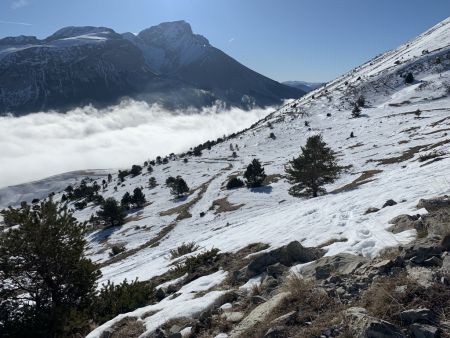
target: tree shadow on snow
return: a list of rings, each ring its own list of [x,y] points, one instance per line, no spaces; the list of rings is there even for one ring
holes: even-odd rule
[[[100,243],[107,240],[114,232],[120,229],[120,226],[116,226],[112,227],[109,227],[102,229],[98,231],[92,235],[92,240],[98,243]]]
[[[263,193],[270,194],[272,192],[273,188],[270,186],[261,186],[263,187],[251,188],[250,191],[252,192],[259,193]]]

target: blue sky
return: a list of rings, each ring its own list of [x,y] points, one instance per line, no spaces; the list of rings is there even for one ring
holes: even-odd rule
[[[0,0],[0,37],[19,35],[35,35],[42,38],[65,26],[80,25],[107,26],[119,32],[136,32],[164,21],[185,20],[191,24],[194,31],[207,37],[213,45],[221,49],[247,66],[265,75],[280,81],[291,80],[328,81],[382,52],[395,47],[422,32],[450,15],[450,0],[280,0],[276,1],[262,0]]]

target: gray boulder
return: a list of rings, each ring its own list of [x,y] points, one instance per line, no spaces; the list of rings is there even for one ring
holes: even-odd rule
[[[361,266],[369,261],[368,259],[363,257],[347,253],[340,253],[339,255],[323,257],[312,263],[302,267],[299,272],[303,277],[308,278],[325,279],[329,277],[333,274],[342,275],[347,275],[352,273]]]
[[[415,264],[421,265],[425,261],[434,256],[440,256],[443,250],[441,246],[435,238],[425,238],[416,241],[406,246],[403,250],[401,255],[404,260],[409,260]]]
[[[406,337],[397,326],[383,320],[372,317],[368,314],[366,309],[357,307],[351,307],[344,312],[344,315],[349,324],[351,331],[355,333],[354,337],[361,338],[406,338]]]
[[[390,224],[393,224],[388,230],[395,234],[398,233],[408,230],[413,229],[420,230],[424,228],[424,225],[421,219],[420,220],[420,215],[416,215],[412,216],[404,214],[405,215],[400,215],[389,221]]]
[[[296,264],[309,262],[317,259],[323,256],[325,252],[323,249],[315,248],[308,248],[304,247],[297,241],[293,241],[286,245],[268,252],[263,253],[252,260],[249,264],[246,271],[247,277],[252,277],[265,272],[269,266],[279,263],[287,267]]]
[[[438,333],[438,329],[435,327],[430,325],[422,324],[414,324],[409,327],[413,338],[434,338],[439,336]]]
[[[406,324],[410,324],[418,322],[425,323],[432,323],[435,319],[434,315],[431,310],[430,310],[426,308],[420,308],[418,309],[413,309],[404,311],[399,314],[399,320]]]
[[[368,214],[377,212],[381,209],[374,207],[369,207],[365,212],[364,214]]]
[[[450,208],[450,199],[446,194],[445,196],[429,199],[423,199],[419,200],[419,202],[417,206],[417,208],[424,208],[429,212],[437,211],[438,210],[444,208]]]
[[[391,199],[390,199],[386,201],[382,207],[383,208],[396,205],[397,203],[397,202]]]

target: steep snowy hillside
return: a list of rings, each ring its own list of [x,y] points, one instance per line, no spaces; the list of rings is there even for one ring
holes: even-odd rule
[[[155,165],[152,173],[143,172],[135,177],[128,176],[123,183],[119,183],[117,173],[113,172],[112,182],[101,192],[104,198],[113,197],[119,201],[126,192],[132,193],[135,187],[143,187],[148,203],[144,208],[130,212],[123,226],[105,230],[97,230],[89,235],[89,256],[102,265],[103,281],[119,282],[126,278],[144,280],[166,273],[178,259],[172,259],[169,252],[186,242],[195,242],[199,247],[196,254],[212,248],[235,253],[253,243],[266,243],[273,249],[298,240],[304,247],[320,247],[330,256],[345,252],[373,259],[383,248],[406,244],[417,236],[415,229],[394,233],[388,230],[392,218],[401,214],[426,214],[425,210],[416,208],[419,199],[450,193],[446,172],[450,171],[450,95],[450,18],[413,40],[374,59],[337,79],[276,111],[247,130],[227,138],[210,149],[205,149],[200,157],[188,156],[188,162],[177,156],[170,156],[166,164]],[[160,302],[118,317],[94,330],[88,337],[101,337],[102,332],[126,317],[139,318],[149,333],[171,319],[195,315],[207,308],[224,293],[223,284],[228,272],[225,262],[220,270],[186,284],[178,292],[178,297],[167,297]],[[325,187],[329,194],[310,199],[292,197],[288,192],[290,184],[286,182],[284,167],[289,160],[298,155],[307,138],[320,133],[326,142],[338,153],[340,164],[348,169],[337,181]],[[251,189],[243,188],[226,190],[225,185],[230,177],[242,175],[247,165],[254,158],[261,159],[268,177],[265,187]],[[186,199],[174,199],[165,183],[167,177],[181,175],[192,190]],[[74,211],[77,218],[87,221],[100,207],[89,203],[85,209]],[[360,118],[352,118],[352,110],[360,95],[366,99]],[[113,244],[124,244],[126,251],[113,257],[108,256]],[[158,186],[149,189],[148,179],[154,176]],[[414,82],[405,83],[408,72],[414,76]],[[248,281],[244,288],[260,280],[256,278]],[[380,209],[366,214],[369,207]],[[62,190],[54,198],[62,198]],[[388,200],[396,201],[384,206]],[[100,185],[102,179],[94,178]],[[302,269],[301,265],[290,269]],[[238,157],[231,156],[234,150]]]

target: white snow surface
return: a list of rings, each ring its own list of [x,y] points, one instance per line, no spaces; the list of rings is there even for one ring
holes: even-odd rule
[[[152,332],[172,318],[191,317],[196,315],[213,305],[218,298],[227,291],[213,291],[209,292],[204,295],[197,297],[198,292],[207,291],[221,283],[227,277],[227,272],[223,271],[219,271],[210,275],[201,277],[182,287],[179,291],[179,296],[172,295],[164,299],[160,302],[156,304],[147,306],[128,313],[122,314],[107,322],[97,328],[85,337],[88,338],[100,338],[105,330],[113,326],[121,320],[125,318],[135,318],[144,323],[147,332]],[[146,337],[147,333],[143,333],[140,337]]]
[[[108,248],[117,242],[137,251],[121,260],[102,267],[102,281],[146,280],[169,271],[171,262],[169,252],[184,242],[194,242],[204,249],[217,248],[224,252],[234,252],[252,243],[263,242],[275,248],[296,240],[307,246],[316,246],[326,243],[326,256],[344,252],[373,257],[384,248],[407,243],[415,237],[415,231],[411,230],[396,234],[387,231],[391,219],[401,214],[415,214],[425,212],[416,208],[419,199],[450,193],[447,174],[450,170],[450,88],[450,19],[446,19],[417,38],[372,60],[326,85],[281,108],[235,138],[203,151],[202,157],[190,157],[187,164],[180,158],[171,159],[168,164],[154,166],[153,173],[129,178],[115,192],[113,188],[117,183],[117,172],[113,172],[113,181],[102,193],[105,198],[112,196],[119,200],[126,191],[132,193],[135,187],[142,187],[150,204],[138,211],[130,212],[130,221],[121,227],[95,232],[89,235],[89,257],[98,262],[108,262]],[[231,175],[242,175],[252,158],[260,158],[267,175],[284,175],[285,164],[300,152],[308,137],[319,133],[338,154],[341,166],[351,166],[339,179],[325,187],[329,194],[310,199],[296,198],[287,193],[291,186],[283,176],[262,188],[225,190],[224,186]],[[221,271],[184,286],[181,296],[119,316],[95,330],[88,337],[99,337],[100,331],[127,316],[137,317],[144,321],[148,331],[157,328],[165,319],[200,311],[202,306],[211,304],[222,292],[214,291],[194,300],[189,291],[207,290],[224,278],[226,273]],[[164,182],[167,177],[181,175],[194,192],[184,200],[174,200]],[[165,211],[197,199],[189,209],[191,217],[176,221],[177,213],[160,215]],[[225,198],[233,205],[240,206],[237,210],[217,213],[211,208],[214,200]],[[367,102],[360,118],[351,118],[353,103],[362,94]],[[86,209],[74,213],[79,220],[88,220],[99,208],[90,204]],[[145,245],[168,225],[175,225],[155,246]],[[419,161],[419,157],[434,151],[443,152],[439,161]],[[353,182],[365,171],[368,179],[348,190],[337,190]],[[415,82],[409,85],[404,83],[404,74],[414,72]],[[153,189],[148,189],[148,180],[153,175],[159,185]],[[230,143],[239,147],[237,159],[231,157]],[[387,199],[394,199],[399,204],[381,209]],[[149,310],[160,310],[148,318],[139,318]],[[368,207],[381,208],[377,213],[364,214]],[[199,196],[201,187],[206,187],[204,194]],[[268,138],[272,131],[277,139]],[[351,131],[356,137],[349,138]]]

